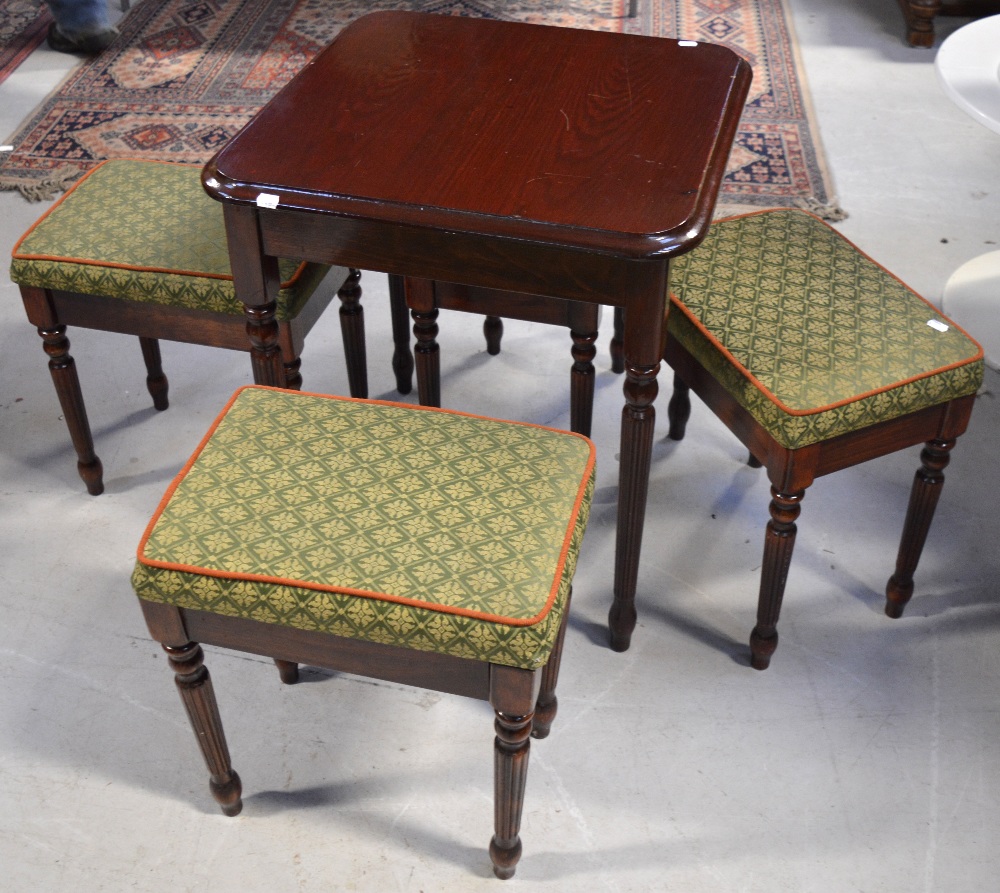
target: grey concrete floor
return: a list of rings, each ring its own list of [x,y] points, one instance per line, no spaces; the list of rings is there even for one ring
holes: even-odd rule
[[[895,623],[882,615],[883,587],[892,567],[917,449],[818,480],[804,501],[775,660],[764,674],[748,669],[746,643],[753,618],[769,486],[727,431],[696,403],[686,442],[666,441],[661,395],[633,648],[619,655],[605,645],[614,535],[621,380],[608,372],[608,319],[600,345],[594,438],[599,450],[599,490],[579,569],[553,734],[533,747],[523,827],[524,855],[512,888],[578,891],[979,893],[996,888],[1000,867],[1000,763],[998,593],[997,373],[989,372],[969,432],[958,444],[907,615]],[[128,582],[136,543],[158,499],[230,392],[251,377],[242,355],[165,343],[172,408],[159,414],[149,404],[138,345],[128,338],[83,331],[70,333],[108,486],[98,499],[84,492],[41,349],[3,265],[0,281],[0,775],[0,889],[7,891],[497,891],[485,850],[492,829],[491,716],[484,704],[313,670],[297,688],[283,688],[268,661],[211,650],[208,657],[247,805],[236,820],[219,815],[164,658],[146,632]],[[933,301],[958,265],[1000,243],[1000,140],[953,107],[936,86],[932,51],[906,48],[896,0],[791,0],[805,68],[840,202],[850,215],[838,228]],[[443,394],[446,406],[567,426],[568,342],[565,332],[511,322],[502,355],[486,357],[476,318],[442,313]],[[0,90],[0,130],[5,134],[55,85],[70,60],[41,49]],[[385,279],[365,276],[371,396],[393,398]],[[347,393],[336,314],[327,314],[309,340],[303,360],[307,389]],[[0,237],[5,253],[43,208],[0,193]]]

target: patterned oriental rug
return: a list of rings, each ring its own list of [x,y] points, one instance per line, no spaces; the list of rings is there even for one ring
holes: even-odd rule
[[[790,23],[781,0],[641,0],[637,18],[626,18],[628,0],[315,0],[146,0],[135,5],[120,24],[121,39],[99,57],[83,62],[7,141],[16,147],[0,166],[0,187],[36,200],[50,198],[102,159],[120,157],[203,162],[225,143],[254,113],[349,22],[366,11],[399,8],[708,41],[726,44],[750,62],[755,76],[719,203],[727,210],[750,207],[806,207],[829,218],[838,216],[796,59]]]
[[[47,9],[40,0],[0,0],[0,84],[4,81],[20,64],[45,38],[48,26],[52,19]]]

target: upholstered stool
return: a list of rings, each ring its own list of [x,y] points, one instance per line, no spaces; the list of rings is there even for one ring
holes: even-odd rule
[[[544,428],[416,407],[249,387],[238,391],[164,497],[141,543],[133,580],[152,636],[165,647],[211,776],[211,790],[227,815],[241,811],[241,785],[231,763],[199,642],[273,657],[285,682],[295,681],[299,662],[487,700],[495,710],[496,833],[489,848],[497,876],[511,877],[520,854],[519,827],[530,736],[547,734],[556,710],[555,690],[573,573],[589,510],[594,478],[594,448],[585,437]]]
[[[815,478],[925,441],[913,487],[895,570],[887,585],[886,614],[899,618],[913,591],[913,577],[944,480],[943,472],[956,439],[966,428],[983,374],[982,349],[957,326],[822,221],[806,212],[781,210],[732,218],[714,223],[703,244],[674,264],[665,358],[675,371],[675,389],[669,406],[670,438],[682,439],[690,410],[688,388],[692,389],[748,447],[754,464],[763,464],[772,484],[756,625],[751,636],[752,666],[766,669],[778,642],[777,623],[803,495]]]
[[[13,248],[10,278],[19,285],[27,314],[42,336],[55,386],[78,458],[78,469],[91,494],[103,492],[102,467],[96,453],[76,370],[66,335],[66,325],[138,335],[147,369],[147,384],[157,410],[167,409],[167,380],[162,371],[158,338],[246,351],[250,350],[243,305],[235,298],[221,206],[206,195],[200,185],[201,166],[115,159],[96,167],[38,220]],[[363,319],[361,314],[359,272],[283,260],[279,268],[283,284],[275,311],[287,385],[300,386],[299,357],[306,334],[332,299],[333,289],[316,289],[327,274],[340,290],[342,327],[352,396],[367,396]]]

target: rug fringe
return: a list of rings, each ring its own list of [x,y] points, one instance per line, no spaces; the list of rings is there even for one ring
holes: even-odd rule
[[[795,208],[808,211],[828,222],[839,222],[847,219],[849,215],[837,202],[823,203],[813,197],[800,197],[786,202],[777,201],[773,204],[726,202],[717,204],[713,214],[713,220],[766,210]]]
[[[28,202],[38,202],[51,200],[68,189],[71,184],[81,176],[83,172],[78,168],[71,166],[65,166],[54,171],[41,180],[34,180],[28,181],[20,178],[0,176],[0,191],[18,191]]]
[[[845,210],[835,203],[827,204],[823,204],[814,198],[810,197],[803,200],[802,204],[804,208],[827,222],[839,222],[847,219],[849,215]]]

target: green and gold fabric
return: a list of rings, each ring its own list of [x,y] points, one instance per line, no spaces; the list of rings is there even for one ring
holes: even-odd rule
[[[983,378],[983,353],[978,344],[932,306],[817,217],[802,211],[777,209],[714,222],[703,244],[673,263],[668,330],[783,447],[798,448],[975,392]]]
[[[230,314],[243,314],[243,305],[236,299],[229,259],[222,207],[205,193],[200,183],[201,165],[111,159],[88,173],[23,236],[13,250],[10,274],[13,282],[42,288]],[[280,321],[294,319],[330,268],[322,265],[281,259],[279,268],[283,287],[277,299],[276,318]]]
[[[297,393],[253,386],[239,390],[166,494],[140,545],[132,584],[142,600],[530,669],[544,665],[557,637],[588,516],[594,481],[594,446],[586,437],[540,427],[412,406]]]

